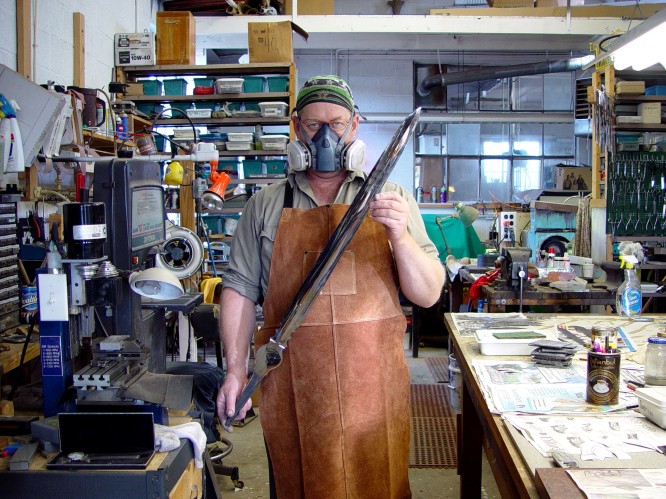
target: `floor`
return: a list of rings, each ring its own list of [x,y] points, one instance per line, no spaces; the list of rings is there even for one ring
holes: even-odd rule
[[[228,497],[235,495],[246,498],[269,498],[267,463],[260,423],[258,417],[242,427],[235,427],[232,434],[225,433],[225,437],[233,443],[232,453],[223,460],[225,465],[238,466],[240,479],[244,484],[243,490],[235,489],[234,485],[229,477],[217,475],[218,486],[223,496]],[[455,469],[418,469],[410,468],[409,473],[413,499],[459,498],[459,480]],[[405,353],[412,378],[412,383],[436,383],[425,361],[427,356],[448,356],[446,349],[425,347],[419,348],[419,358],[413,358],[408,343],[408,334],[405,338]],[[497,499],[501,498],[484,454],[483,464],[482,497],[490,499]]]

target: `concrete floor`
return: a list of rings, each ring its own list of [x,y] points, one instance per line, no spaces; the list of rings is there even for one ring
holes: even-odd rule
[[[244,486],[243,490],[236,490],[229,477],[217,475],[217,482],[223,497],[230,497],[235,494],[239,497],[263,499],[269,498],[267,461],[259,418],[258,417],[242,427],[235,427],[232,434],[225,433],[224,436],[230,440],[234,447],[232,453],[223,460],[225,465],[237,466]],[[413,499],[459,498],[459,479],[455,469],[420,469],[410,468],[409,473]],[[445,348],[419,348],[419,358],[413,358],[408,343],[408,335],[405,337],[405,352],[413,383],[433,384],[435,381],[425,361],[427,356],[449,356]],[[484,454],[483,464],[482,497],[490,499],[497,499],[501,498]]]

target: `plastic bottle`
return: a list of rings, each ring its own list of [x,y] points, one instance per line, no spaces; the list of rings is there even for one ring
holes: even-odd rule
[[[569,255],[566,251],[563,258],[564,271],[567,272],[571,271],[571,263]]]
[[[555,250],[554,248],[550,248],[548,249],[547,260],[547,266],[546,264],[547,269],[554,269]]]
[[[439,198],[440,203],[446,203],[447,199],[447,191],[444,184],[440,189],[440,200]]]
[[[438,202],[438,198],[439,190],[435,185],[432,185],[430,191],[430,202],[432,203],[436,203]]]
[[[632,318],[640,316],[642,305],[642,295],[640,287],[640,282],[636,274],[634,263],[626,263],[625,274],[625,279],[618,289],[616,296],[616,308],[618,315]]]

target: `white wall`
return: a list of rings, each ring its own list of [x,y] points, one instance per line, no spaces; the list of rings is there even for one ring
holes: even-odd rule
[[[53,0],[33,0],[33,27],[35,18],[37,29],[33,31],[34,57],[34,81],[39,84],[52,80],[58,84],[67,85],[73,84],[73,13],[80,12],[85,16],[85,87],[108,89],[108,83],[114,79],[113,68],[114,64],[113,41],[114,34],[149,30],[153,31],[157,0]],[[0,16],[3,20],[0,36],[0,62],[15,70],[17,50],[16,33],[16,0],[0,0]]]

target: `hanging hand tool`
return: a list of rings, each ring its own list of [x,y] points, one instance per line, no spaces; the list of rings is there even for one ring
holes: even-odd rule
[[[252,375],[237,400],[234,415],[226,419],[225,426],[230,427],[240,411],[245,405],[265,375],[281,363],[283,353],[292,334],[299,326],[311,307],[369,210],[369,204],[385,183],[406,144],[412,135],[420,116],[420,108],[418,108],[405,119],[380,157],[363,185],[360,189],[316,262],[299,289],[283,319],[282,323],[268,343],[260,347],[255,354],[255,367]]]

